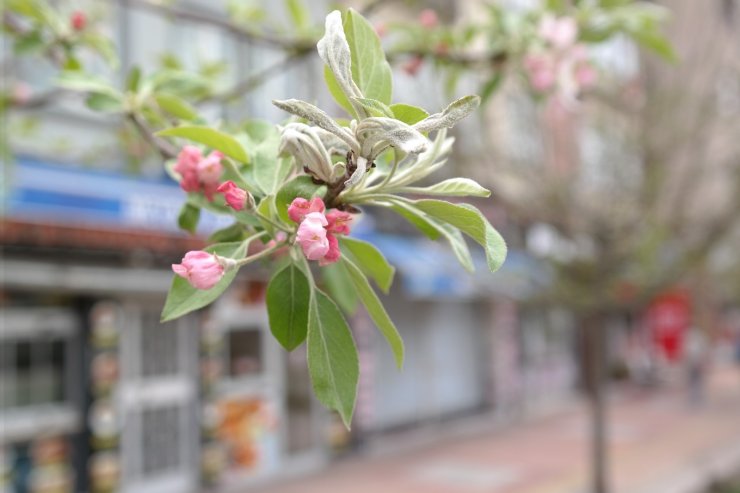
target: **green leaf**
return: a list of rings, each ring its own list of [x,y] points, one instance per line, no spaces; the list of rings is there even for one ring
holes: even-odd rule
[[[482,103],[487,102],[500,86],[504,78],[502,72],[498,72],[490,78],[483,86],[481,90],[481,99]]]
[[[403,202],[396,202],[390,208],[406,219],[421,231],[424,235],[433,240],[440,238],[440,233],[436,226],[430,222],[426,214]]]
[[[286,224],[292,224],[287,211],[289,206],[296,197],[300,197],[308,199],[318,196],[322,196],[326,191],[326,187],[322,185],[318,185],[313,182],[310,176],[306,175],[300,175],[286,183],[283,186],[278,192],[275,198],[275,203],[278,215]]]
[[[249,159],[244,149],[241,145],[234,137],[222,132],[206,126],[184,125],[183,126],[175,127],[157,132],[158,136],[180,137],[192,141],[203,144],[216,150],[220,151],[225,155],[243,163],[248,163]]]
[[[141,78],[141,70],[139,66],[133,66],[129,72],[127,79],[126,85],[127,91],[134,92],[138,91],[139,85]]]
[[[352,315],[356,312],[358,301],[357,293],[351,288],[352,282],[345,268],[342,264],[337,262],[324,266],[321,270],[322,279],[324,282],[324,286],[330,296],[340,307],[346,314]]]
[[[491,272],[495,272],[503,263],[506,257],[507,249],[505,241],[476,208],[467,204],[455,204],[438,200],[420,200],[413,202],[415,207],[430,215],[454,226],[469,236],[483,247],[486,254],[488,266]]]
[[[666,37],[657,31],[637,28],[630,33],[640,45],[652,51],[668,61],[675,62],[678,58],[672,46]]]
[[[359,366],[357,350],[352,335],[344,318],[335,303],[320,290],[315,289],[312,296],[309,314],[307,345],[308,366],[314,392],[319,400],[327,407],[338,411],[346,427],[349,429],[355,406],[359,376]]]
[[[429,132],[445,128],[450,128],[474,111],[480,104],[480,97],[475,95],[470,95],[461,98],[448,105],[442,112],[433,114],[420,122],[414,125],[414,128],[421,132]]]
[[[421,108],[403,103],[397,103],[390,106],[394,117],[395,118],[409,125],[413,125],[423,120],[429,116],[428,112]]]
[[[461,232],[456,228],[448,224],[441,223],[435,225],[448,242],[454,254],[461,265],[469,272],[474,272],[475,268],[474,263],[467,244]]]
[[[122,111],[123,107],[123,103],[122,99],[107,93],[90,93],[85,101],[86,106],[94,111],[105,112],[113,112],[113,113]]]
[[[385,104],[379,101],[373,99],[367,98],[354,98],[352,99],[361,105],[366,109],[371,116],[379,117],[383,117],[394,118],[393,111]]]
[[[489,197],[491,193],[489,190],[483,187],[473,180],[466,178],[452,178],[427,187],[404,187],[398,191],[405,193],[411,193],[431,195],[454,196],[466,196]]]
[[[347,237],[341,237],[340,242],[343,252],[350,255],[365,275],[373,279],[382,291],[387,294],[393,282],[395,272],[395,268],[389,264],[381,252],[373,244],[360,240]]]
[[[351,68],[352,78],[364,97],[376,100],[386,104],[390,104],[392,95],[392,80],[391,69],[386,59],[378,36],[371,24],[358,13],[352,9],[348,9],[344,17],[343,27],[351,55]],[[327,84],[332,95],[338,103],[351,114],[356,115],[346,95],[332,73],[327,67],[324,73]]]
[[[274,125],[265,121],[253,120],[244,125],[248,135],[243,136],[246,149],[251,157],[251,174],[254,181],[262,192],[267,195],[276,193],[278,189],[284,182],[291,170],[291,159],[279,157],[280,134]]]
[[[392,78],[390,65],[387,61],[378,36],[372,25],[356,11],[348,8],[344,20],[344,29],[351,52],[353,79],[365,97],[377,100],[386,104],[390,104],[392,95]]]
[[[222,279],[212,288],[208,290],[202,290],[194,288],[182,277],[175,275],[166,300],[161,316],[161,323],[175,319],[209,304],[219,297],[233,281],[237,273],[237,268],[225,273]],[[208,246],[205,250],[224,257],[239,259],[244,257],[250,241],[225,243]]]
[[[329,67],[325,65],[324,68],[324,78],[330,93],[337,104],[343,108],[346,112],[354,117],[358,117],[358,116],[355,110],[331,71]]]
[[[307,28],[310,22],[309,13],[303,1],[301,0],[285,0],[285,4],[294,26],[300,30]]]
[[[178,224],[180,228],[191,233],[195,233],[200,217],[200,208],[186,202],[181,209],[178,218]]]
[[[45,46],[45,42],[40,31],[33,31],[22,37],[16,38],[13,44],[13,50],[16,55],[26,55],[35,52],[41,51]]]
[[[370,316],[379,330],[383,335],[391,348],[398,368],[401,369],[403,365],[404,355],[404,347],[402,339],[397,329],[388,315],[385,309],[363,273],[357,266],[345,257],[341,257],[341,261],[345,266],[361,300],[367,309]]]
[[[245,236],[245,230],[243,225],[239,223],[235,223],[227,227],[218,230],[212,233],[208,238],[208,242],[222,243],[225,242],[233,242],[243,240]]]
[[[311,295],[309,281],[302,271],[292,263],[273,275],[268,285],[266,295],[266,299],[270,328],[273,335],[286,350],[291,351],[297,347],[306,339],[308,324],[308,314]]]
[[[70,72],[82,71],[82,64],[79,59],[71,55],[68,55],[63,65],[63,70]]]
[[[198,115],[196,110],[184,100],[172,94],[166,93],[159,93],[154,96],[158,106],[163,110],[179,119],[190,121],[197,119]]]
[[[94,92],[107,94],[114,97],[121,98],[120,92],[103,80],[98,78],[75,71],[70,71],[61,73],[56,82],[62,87],[73,90],[88,92]]]

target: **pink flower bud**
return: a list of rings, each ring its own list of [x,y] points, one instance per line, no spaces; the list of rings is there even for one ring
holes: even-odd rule
[[[87,18],[84,12],[80,11],[76,11],[72,13],[70,19],[70,23],[73,29],[78,32],[84,30],[86,26],[87,22]]]
[[[313,198],[310,200],[300,197],[296,197],[292,202],[288,208],[288,215],[291,220],[297,223],[301,223],[308,214],[316,212],[323,213],[325,209],[325,207],[322,199],[318,197]]]
[[[328,232],[336,234],[350,234],[350,225],[354,217],[349,213],[334,209],[325,214],[328,224],[326,228]]]
[[[338,261],[341,255],[337,238],[332,234],[327,234],[327,239],[329,247],[327,253],[319,261],[319,265],[324,266]]]
[[[425,9],[421,11],[419,17],[419,21],[422,26],[426,28],[433,28],[437,26],[439,21],[437,14],[434,10],[430,9]]]
[[[223,194],[227,204],[235,210],[238,211],[244,210],[250,202],[249,192],[238,187],[234,182],[229,180],[221,184],[217,189],[217,191]]]
[[[383,38],[387,33],[387,27],[385,23],[379,22],[381,23],[376,23],[374,26],[375,31],[378,36],[378,37]]]
[[[172,264],[172,269],[175,273],[188,281],[194,288],[205,290],[210,289],[216,285],[224,275],[225,267],[235,262],[230,259],[223,259],[213,254],[203,251],[191,251],[186,253],[180,264]]]
[[[411,76],[416,76],[420,69],[423,64],[423,56],[417,55],[405,62],[400,68],[407,74]]]
[[[318,260],[324,257],[329,250],[330,246],[327,237],[327,233],[324,227],[328,224],[322,212],[312,212],[306,214],[297,231],[296,240],[300,245],[306,258],[310,260]]]

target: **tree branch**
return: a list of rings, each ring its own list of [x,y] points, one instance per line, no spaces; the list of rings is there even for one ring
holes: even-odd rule
[[[138,115],[135,113],[129,113],[127,116],[144,140],[161,155],[163,159],[173,159],[178,155],[177,150],[170,143],[155,136],[153,131],[149,127],[147,123]]]

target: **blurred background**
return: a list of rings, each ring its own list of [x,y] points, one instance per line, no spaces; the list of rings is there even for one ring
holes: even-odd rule
[[[357,1],[387,44],[402,48],[394,59],[394,99],[437,111],[454,95],[496,89],[479,113],[455,129],[456,151],[443,176],[471,176],[494,191],[492,198],[475,202],[510,244],[506,265],[492,276],[482,267],[473,277],[460,268],[447,247],[421,238],[407,222],[370,210],[352,233],[376,244],[397,268],[397,282],[385,302],[406,343],[407,361],[401,373],[366,313],[359,311],[349,318],[360,354],[360,389],[351,432],[313,398],[303,348],[286,354],[271,337],[263,302],[269,266],[244,268],[226,295],[206,309],[162,326],[158,317],[172,278],[170,267],[188,250],[202,248],[209,233],[229,223],[204,213],[195,236],[180,231],[176,220],[185,195],[163,170],[162,160],[125,117],[90,110],[82,98],[55,87],[57,68],[3,37],[3,152],[0,368],[0,491],[9,493],[84,492],[161,493],[198,492],[279,492],[740,493],[740,4],[735,0],[671,0],[664,28],[677,56],[669,62],[639,48],[636,39],[666,50],[640,26],[588,48],[600,82],[572,97],[533,95],[520,73],[500,78],[446,52],[454,42],[443,30],[491,16],[484,1]],[[285,119],[270,99],[302,98],[339,111],[324,87],[319,57],[266,43],[248,27],[254,24],[278,26],[297,2],[101,0],[52,3],[64,13],[83,10],[118,47],[119,67],[81,56],[87,70],[123,82],[132,68],[190,70],[223,89],[251,80],[247,97],[199,95],[199,111],[212,120]],[[307,0],[304,12],[307,34],[319,32],[330,2]],[[539,7],[538,1],[495,1],[501,19],[516,19]],[[18,28],[11,12],[3,12],[6,33]],[[579,2],[595,9],[629,2]],[[517,23],[500,24],[516,40]]]

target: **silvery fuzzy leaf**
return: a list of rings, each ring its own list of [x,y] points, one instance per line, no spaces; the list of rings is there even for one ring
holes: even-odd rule
[[[391,183],[393,187],[405,186],[417,182],[433,173],[444,165],[451,150],[454,142],[454,138],[446,138],[447,130],[442,128],[437,134],[432,146],[426,151],[418,155],[413,163],[399,171],[394,177]]]
[[[429,140],[423,135],[412,127],[398,120],[382,117],[372,117],[359,122],[355,132],[362,144],[362,155],[369,159],[373,159],[388,146],[392,146],[406,153],[417,154],[425,151],[429,145]]]
[[[317,107],[307,102],[295,99],[283,100],[273,100],[273,104],[279,108],[285,111],[310,121],[319,127],[335,135],[341,139],[352,149],[359,152],[360,148],[359,144],[349,131],[342,127],[327,114]]]
[[[341,13],[336,10],[327,15],[325,22],[325,34],[317,44],[317,49],[320,57],[329,68],[347,98],[351,101],[353,97],[362,97],[363,95],[353,80],[351,67],[352,65],[350,48],[344,31]],[[357,103],[352,103],[352,107],[357,107]]]
[[[318,127],[314,127],[315,132],[330,155],[338,155],[345,156],[350,150],[349,146],[341,139],[334,134]]]
[[[480,105],[480,96],[470,95],[459,99],[450,104],[440,113],[436,113],[431,115],[413,126],[417,131],[426,133],[444,128],[450,128],[474,111]]]
[[[301,168],[305,166],[317,177],[327,182],[331,180],[333,172],[333,166],[330,155],[325,148],[316,132],[319,129],[300,123],[292,123],[285,126],[282,131],[280,146],[280,152],[287,152],[295,157],[296,162]]]
[[[345,181],[345,187],[348,189],[359,183],[365,175],[367,171],[367,166],[368,162],[366,158],[359,155],[356,159],[356,169],[347,181]]]

